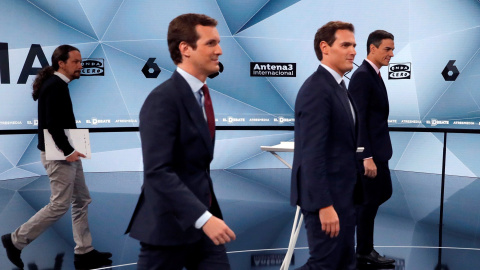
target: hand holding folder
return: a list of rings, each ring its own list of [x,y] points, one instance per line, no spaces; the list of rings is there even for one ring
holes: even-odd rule
[[[65,129],[65,133],[68,138],[70,144],[74,149],[80,153],[84,154],[86,159],[91,159],[91,151],[89,135],[89,129]],[[63,153],[55,144],[51,135],[46,128],[44,131],[46,160],[65,160],[67,155],[71,153]]]

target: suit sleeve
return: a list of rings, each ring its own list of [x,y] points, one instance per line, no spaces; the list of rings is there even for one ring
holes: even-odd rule
[[[328,138],[331,126],[331,118],[332,102],[331,97],[325,89],[319,89],[312,86],[312,83],[309,89],[305,89],[300,105],[298,117],[301,123],[300,128],[300,134],[302,134],[301,146],[302,156],[301,172],[307,187],[302,187],[302,192],[303,196],[307,196],[309,201],[318,209],[333,205],[333,200],[331,196],[329,185],[327,178],[327,166]]]
[[[362,159],[372,157],[372,150],[370,140],[368,123],[368,119],[369,99],[370,101],[372,82],[370,76],[367,72],[357,72],[352,78],[349,84],[349,92],[354,101],[357,108],[358,128],[358,147],[364,147],[364,151],[357,156]]]
[[[144,190],[147,200],[154,200],[160,203],[162,208],[167,211],[173,213],[183,230],[193,226],[196,220],[208,209],[184,183],[179,177],[174,170],[175,165],[173,160],[176,141],[178,137],[180,118],[176,101],[164,92],[155,91],[150,94],[142,108],[140,115],[140,123],[139,127],[142,145],[145,178],[144,179]]]
[[[65,156],[70,155],[75,150],[70,144],[64,130],[65,128],[64,124],[62,121],[63,108],[65,103],[68,98],[65,94],[68,89],[64,90],[53,87],[47,90],[50,92],[46,95],[46,119],[48,130],[52,137],[57,147],[62,150]]]

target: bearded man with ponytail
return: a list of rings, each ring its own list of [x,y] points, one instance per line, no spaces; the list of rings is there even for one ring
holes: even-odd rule
[[[80,78],[80,73],[82,69],[82,60],[80,52],[77,48],[69,45],[62,45],[54,50],[51,60],[53,65],[44,68],[38,73],[33,85],[33,99],[38,102],[38,143],[37,147],[41,152],[41,160],[49,177],[51,190],[50,202],[11,234],[6,234],[1,237],[3,245],[6,249],[9,260],[22,270],[24,266],[21,257],[21,250],[34,240],[67,212],[71,205],[73,236],[76,245],[74,251],[74,264],[77,269],[94,268],[111,265],[111,253],[98,251],[93,248],[88,222],[88,205],[91,201],[90,194],[85,182],[82,164],[80,157],[86,157],[71,146],[63,129],[76,129],[76,123],[69,91],[68,84],[73,80]],[[45,151],[44,132],[45,128],[50,133],[57,147],[62,150],[65,156],[65,160],[46,160]]]

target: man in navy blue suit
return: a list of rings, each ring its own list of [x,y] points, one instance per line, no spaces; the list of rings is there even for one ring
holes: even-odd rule
[[[215,120],[209,90],[206,84],[206,77],[219,71],[219,57],[222,53],[219,34],[216,28],[217,21],[205,15],[199,14],[183,14],[170,21],[167,37],[170,54],[177,68],[169,79],[154,89],[147,98],[140,112],[140,129],[144,167],[144,182],[137,205],[127,230],[132,238],[140,240],[141,248],[137,269],[163,269],[180,270],[184,268],[191,269],[230,269],[224,244],[235,239],[235,234],[224,222],[213,188],[210,172],[210,164],[213,158],[215,133]]]
[[[386,88],[380,73],[380,68],[388,65],[393,54],[394,46],[394,36],[390,33],[383,30],[376,30],[370,34],[367,40],[367,57],[359,68],[353,73],[349,86],[349,91],[358,109],[359,135],[358,145],[364,147],[364,151],[358,154],[363,171],[361,180],[364,193],[362,205],[357,206],[357,259],[359,263],[367,263],[377,265],[391,264],[396,261],[380,255],[374,248],[374,222],[379,206],[392,196],[392,185],[388,163],[392,155],[392,148],[388,128],[389,103]]]
[[[342,76],[352,69],[356,47],[353,24],[333,20],[318,29],[314,41],[315,52],[322,65],[304,82],[298,93],[295,105],[295,145],[291,187],[291,204],[300,206],[304,216],[310,255],[307,263],[298,269],[327,269],[331,270],[346,269],[351,270],[355,269],[354,235],[355,227],[355,218],[354,197],[357,180],[356,135],[356,126],[357,118],[354,105],[348,95]]]

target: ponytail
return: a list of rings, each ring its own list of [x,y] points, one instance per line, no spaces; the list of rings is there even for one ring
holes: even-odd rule
[[[36,101],[39,97],[39,91],[45,81],[52,76],[55,70],[54,69],[52,66],[47,66],[39,71],[33,83],[33,89],[32,96],[34,101]]]

